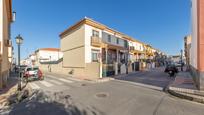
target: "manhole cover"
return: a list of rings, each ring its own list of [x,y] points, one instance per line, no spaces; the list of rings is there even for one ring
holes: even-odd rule
[[[100,93],[96,94],[96,97],[100,98],[104,98],[108,96],[108,94],[106,93]]]
[[[81,86],[86,86],[86,84],[81,84]]]

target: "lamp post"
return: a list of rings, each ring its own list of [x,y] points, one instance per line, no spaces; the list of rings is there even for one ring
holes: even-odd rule
[[[18,64],[19,70],[18,75],[19,79],[18,84],[18,90],[21,90],[21,75],[20,62],[20,46],[23,42],[23,39],[20,35],[20,34],[14,39],[16,39],[16,43],[18,47]]]

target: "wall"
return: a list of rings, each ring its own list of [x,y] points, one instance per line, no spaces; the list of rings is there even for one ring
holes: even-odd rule
[[[190,64],[193,68],[197,69],[197,26],[198,28],[197,23],[197,0],[192,0],[192,25],[193,23],[192,28],[192,40],[191,49],[190,54],[191,52],[190,57],[191,55],[190,60]]]
[[[98,79],[100,75],[99,76],[100,72],[99,67],[100,66],[98,62],[97,64],[96,62],[86,64],[86,68],[64,68],[63,65],[62,61],[59,61],[59,63],[52,64],[48,64],[38,63],[37,64],[41,70],[45,73],[45,72],[49,72],[61,74],[67,75],[78,78],[89,79]]]
[[[85,26],[83,25],[81,26],[72,32],[67,35],[66,35],[62,38],[60,42],[61,42],[61,51],[63,52],[64,58],[63,63],[63,67],[85,67],[85,36],[84,38],[85,34]]]
[[[63,53],[58,51],[51,51],[43,50],[39,50],[39,55],[38,60],[43,61],[41,62],[46,61],[56,61],[63,57]],[[43,59],[47,59],[48,60],[43,60]]]
[[[2,57],[1,55],[2,60],[1,63],[1,76],[0,80],[1,78],[0,89],[2,86],[6,86],[8,74],[9,72],[9,67],[8,52],[8,47],[6,47],[4,41],[5,43],[5,40],[9,39],[10,36],[9,35],[10,32],[9,31],[10,23],[8,18],[8,14],[6,13],[8,13],[7,8],[8,7],[6,3],[6,0],[1,1],[3,0],[0,1],[1,3],[1,8],[2,8],[0,12],[1,12],[1,18],[0,20],[1,26],[0,28],[2,29],[1,32],[1,37],[0,35],[1,39],[0,37],[1,41],[1,53]]]
[[[99,38],[102,38],[102,30],[98,29],[88,25],[85,25],[85,63],[91,63],[92,62],[91,51],[93,49],[99,50],[101,54],[101,48],[97,47],[95,47],[91,46],[91,41],[92,31],[93,29],[99,31]]]
[[[129,41],[129,46],[134,46],[135,50],[142,51],[144,51],[143,44],[138,42]]]
[[[198,19],[199,17],[198,22],[198,72],[200,79],[200,87],[198,87],[202,90],[204,90],[204,1],[202,0],[198,0],[199,4],[197,5],[199,5],[198,9],[199,7]]]
[[[2,66],[1,64],[2,60],[1,62],[2,56],[1,58],[2,52],[2,47],[3,33],[3,0],[0,0],[0,59],[1,57],[0,62],[0,87],[1,89],[3,84],[2,83],[2,77],[1,72]]]

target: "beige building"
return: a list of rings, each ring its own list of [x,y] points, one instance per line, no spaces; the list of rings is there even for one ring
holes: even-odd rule
[[[9,75],[10,64],[9,63],[9,55],[8,51],[11,46],[10,35],[10,25],[12,21],[12,5],[11,0],[0,0],[0,88],[4,87],[6,86],[7,78]]]
[[[86,77],[94,79],[101,78],[107,76],[122,74],[132,71],[131,63],[140,59],[146,59],[146,56],[154,56],[153,51],[156,51],[152,47],[148,47],[148,50],[146,50],[146,45],[143,43],[136,40],[135,39],[115,30],[108,27],[89,18],[84,18],[60,34],[61,42],[61,50],[63,53],[63,61],[62,65],[65,69],[66,73],[81,77]]]
[[[184,39],[184,50],[186,61],[186,65],[189,66],[190,64],[190,51],[192,38],[189,34],[189,36],[185,36]]]

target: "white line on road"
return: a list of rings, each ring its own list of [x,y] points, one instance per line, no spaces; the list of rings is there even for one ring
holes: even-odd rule
[[[150,85],[139,83],[128,81],[119,80],[115,79],[115,81],[123,82],[124,83],[128,83],[138,86],[147,88],[161,91],[164,89],[161,87]]]
[[[58,79],[61,80],[61,81],[69,83],[73,83],[73,81],[61,78]]]
[[[40,81],[40,83],[47,87],[50,87],[54,85],[46,81]]]
[[[33,83],[29,83],[30,87],[33,89],[40,89],[40,88],[37,84]]]
[[[66,79],[69,79],[73,81],[82,81],[82,80],[75,78],[70,77],[66,77]],[[60,78],[61,77],[56,77],[52,75],[45,75],[51,78],[56,79]]]
[[[49,80],[49,81],[58,85],[62,85],[64,83],[54,80]]]

